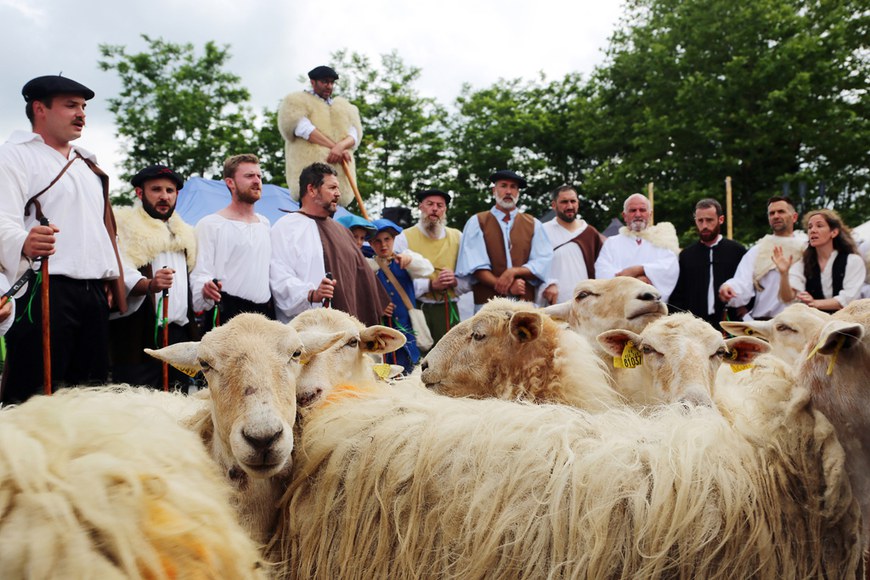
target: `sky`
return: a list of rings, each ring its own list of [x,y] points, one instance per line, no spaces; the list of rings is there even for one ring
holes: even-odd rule
[[[336,1],[284,0],[154,0],[128,3],[123,0],[0,0],[0,22],[4,23],[0,46],[3,63],[3,82],[0,91],[0,137],[4,142],[15,129],[28,130],[20,88],[33,77],[61,72],[93,89],[97,95],[88,105],[87,127],[78,144],[95,153],[117,189],[121,154],[115,135],[114,121],[105,100],[117,94],[121,85],[114,72],[98,70],[99,44],[125,45],[129,54],[146,49],[141,33],[175,43],[193,43],[198,55],[207,40],[230,46],[231,58],[225,68],[241,77],[241,84],[250,91],[252,109],[275,108],[285,94],[305,88],[297,79],[315,66],[328,63],[330,53],[342,48],[360,53],[379,63],[379,56],[395,49],[406,64],[423,70],[416,87],[420,94],[450,106],[465,82],[476,88],[489,87],[500,79],[535,78],[542,72],[549,78],[559,78],[572,71],[587,75],[604,61],[608,39],[617,28],[623,9],[622,0],[439,0],[433,3],[394,0]]]

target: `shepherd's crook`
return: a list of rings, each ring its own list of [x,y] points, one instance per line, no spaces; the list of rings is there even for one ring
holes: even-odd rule
[[[168,288],[164,288],[162,296],[163,339],[163,347],[165,348],[169,345],[168,324]],[[163,388],[164,392],[169,390],[168,363],[164,360],[162,367]]]
[[[348,163],[346,159],[342,158],[342,167],[355,196],[355,198],[359,206],[361,215],[365,219],[371,221],[366,211],[361,195],[353,177],[350,172]]]

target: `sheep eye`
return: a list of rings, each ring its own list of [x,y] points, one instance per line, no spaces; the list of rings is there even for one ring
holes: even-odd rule
[[[776,326],[776,330],[780,332],[796,332],[794,329],[784,324],[779,324]]]
[[[647,355],[652,354],[656,352],[653,348],[647,345],[643,345],[640,350],[645,355]]]
[[[471,337],[473,340],[477,341],[481,341],[485,339],[486,335],[482,333],[478,332],[474,331],[476,332],[472,332]]]
[[[359,343],[359,341],[357,338],[353,338],[347,342],[345,346],[349,347],[354,348],[358,347]]]
[[[721,347],[713,354],[711,358],[715,357],[724,358],[729,355],[729,351],[725,347]]]
[[[291,358],[292,360],[296,360],[300,358],[302,354],[302,353],[301,349],[297,349],[292,355]]]
[[[589,296],[590,294],[589,292],[585,291],[581,291],[577,293],[575,297],[575,301],[579,301]]]
[[[199,362],[198,360],[202,372],[206,372],[212,370],[212,368],[210,364],[205,361],[200,359]]]

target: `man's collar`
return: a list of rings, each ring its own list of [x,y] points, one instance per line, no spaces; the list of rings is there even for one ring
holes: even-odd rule
[[[325,99],[319,95],[318,95],[311,89],[307,89],[304,91],[320,99],[326,103],[328,105],[332,105],[333,101],[332,97]]]
[[[502,220],[506,214],[510,216],[511,220],[515,217],[519,209],[516,207],[508,213],[503,211],[502,209],[497,206],[493,206],[490,211],[493,215]]]
[[[45,142],[42,136],[31,131],[16,130],[9,137],[8,142],[12,144],[25,144],[31,142],[37,142],[45,144]],[[73,151],[77,152],[83,157],[91,160],[96,163],[96,157],[93,153],[78,145],[71,143],[70,145]]]

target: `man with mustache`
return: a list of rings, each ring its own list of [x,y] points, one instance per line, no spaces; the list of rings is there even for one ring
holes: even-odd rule
[[[298,201],[304,192],[294,190],[303,168],[315,162],[326,162],[336,170],[341,194],[340,204],[346,207],[354,197],[348,178],[344,173],[343,163],[347,164],[352,179],[356,182],[356,175],[353,151],[357,149],[362,139],[362,127],[358,108],[342,97],[332,96],[339,74],[329,66],[317,66],[308,73],[311,89],[292,93],[284,98],[278,111],[278,128],[285,141],[286,179],[294,200]]]
[[[779,299],[779,274],[773,261],[774,247],[782,248],[785,258],[791,257],[794,262],[798,261],[807,244],[807,236],[802,231],[794,229],[798,215],[790,198],[783,196],[772,196],[767,202],[768,221],[772,231],[751,247],[743,257],[734,275],[719,287],[719,298],[730,307],[737,308],[741,319],[746,320],[768,320],[783,310],[786,305]]]
[[[579,281],[596,278],[594,266],[603,244],[603,238],[596,228],[588,224],[579,217],[579,198],[575,187],[563,185],[554,190],[551,196],[551,206],[555,213],[555,218],[542,225],[554,249],[554,255],[551,267],[551,278],[540,293],[539,304],[548,305],[572,300],[574,288]]]
[[[683,250],[679,257],[680,275],[670,299],[671,310],[688,311],[705,320],[718,329],[726,307],[724,302],[719,298],[717,290],[722,283],[733,276],[746,250],[741,244],[725,238],[719,233],[725,218],[721,204],[714,199],[706,198],[696,203],[694,211],[694,222],[699,235],[699,241]],[[734,319],[736,313],[732,310],[729,314],[729,319]]]
[[[39,260],[49,257],[51,369],[53,387],[105,383],[108,373],[108,319],[110,308],[125,310],[127,294],[138,277],[126,279],[107,223],[112,224],[112,209],[108,202],[108,180],[96,164],[94,154],[71,142],[81,137],[85,124],[87,102],[95,96],[91,89],[67,77],[51,75],[34,78],[21,89],[32,131],[16,131],[0,149],[0,271],[13,283],[29,268],[40,269]],[[6,334],[8,351],[2,402],[21,402],[42,391],[43,373],[41,283],[31,282],[29,291],[17,298],[16,311],[24,314]]]
[[[223,324],[241,312],[258,312],[274,320],[274,312],[269,284],[269,264],[271,252],[270,223],[266,217],[255,212],[255,204],[262,196],[262,175],[258,158],[252,154],[240,154],[229,158],[224,162],[223,177],[232,198],[229,205],[216,213],[203,218],[196,224],[197,250],[197,261],[191,276],[191,288],[195,311],[208,311],[218,307],[219,323]],[[216,321],[213,316],[206,316],[206,320]]]
[[[137,268],[144,279],[137,284],[134,294],[142,293],[143,299],[131,302],[128,314],[110,322],[113,382],[162,387],[162,363],[144,353],[143,348],[162,348],[163,326],[168,321],[169,344],[197,339],[199,335],[192,309],[188,274],[196,262],[197,247],[194,229],[174,213],[178,194],[183,185],[183,179],[166,165],[151,165],[138,172],[131,180],[139,203],[132,207],[118,208],[116,212],[119,247],[126,262]],[[189,383],[187,376],[170,367],[170,384],[183,386]],[[168,300],[167,320],[163,319],[163,299]]]
[[[457,298],[471,289],[467,279],[456,277],[455,272],[462,234],[460,230],[446,226],[446,213],[452,197],[447,193],[436,189],[428,189],[415,193],[419,204],[420,218],[415,226],[407,228],[395,238],[395,252],[402,252],[408,249],[419,254],[430,261],[436,270],[428,277],[414,279],[415,292],[420,308],[424,313],[435,344],[447,333],[449,326],[458,322]]]
[[[500,170],[490,175],[489,179],[493,184],[492,192],[497,204],[488,211],[481,212],[469,219],[464,227],[456,269],[456,276],[473,276],[472,285],[476,313],[490,298],[500,296],[534,302],[536,287],[548,279],[553,250],[540,222],[535,218],[519,211],[517,207],[521,189],[527,186],[526,180],[511,170]]]
[[[665,222],[650,226],[653,213],[647,198],[638,193],[630,195],[625,201],[622,216],[626,225],[619,229],[619,233],[606,241],[595,264],[596,278],[605,279],[621,276],[635,277],[656,287],[662,295],[662,300],[667,301],[676,284],[679,274],[679,266],[677,256],[680,247],[672,224]]]

